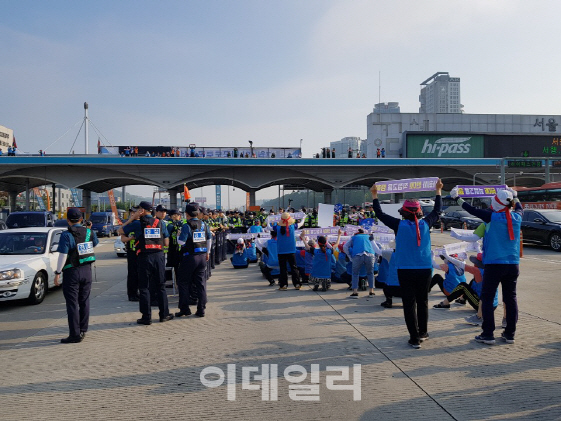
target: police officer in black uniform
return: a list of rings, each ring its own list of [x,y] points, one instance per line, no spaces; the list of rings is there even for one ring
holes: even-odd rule
[[[139,208],[119,230],[119,234],[128,236],[133,231],[138,241],[138,269],[140,308],[142,317],[137,320],[138,324],[150,325],[152,315],[150,304],[150,285],[154,286],[159,309],[159,318],[161,323],[173,319],[174,315],[169,313],[168,302],[165,286],[165,257],[163,251],[165,246],[169,245],[169,235],[164,222],[151,216],[152,207],[150,203],[144,201],[139,204]]]
[[[212,244],[211,234],[208,225],[198,218],[199,214],[199,207],[197,203],[186,204],[185,212],[187,221],[181,229],[181,233],[178,242],[182,247],[181,251],[183,255],[179,270],[178,288],[179,292],[179,312],[174,314],[178,317],[187,316],[192,314],[189,307],[189,300],[194,291],[197,298],[197,310],[195,314],[200,317],[204,317],[207,302],[206,285],[206,269],[207,263],[210,257],[210,251]]]
[[[89,326],[89,298],[92,284],[91,265],[95,260],[93,249],[98,243],[98,239],[93,231],[84,227],[80,223],[82,219],[81,212],[77,209],[69,209],[67,213],[68,230],[61,234],[58,248],[59,256],[55,273],[54,283],[58,287],[61,273],[63,273],[63,292],[66,302],[69,330],[69,337],[61,339],[61,343],[78,343],[84,339]]]
[[[121,239],[125,245],[127,261],[127,288],[128,300],[136,302],[139,301],[138,286],[138,273],[137,250],[137,242],[134,232],[130,232],[128,236],[121,235]],[[133,214],[138,211],[138,208],[129,208],[129,214]]]

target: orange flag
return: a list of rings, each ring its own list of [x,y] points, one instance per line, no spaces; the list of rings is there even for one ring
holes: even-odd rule
[[[192,198],[191,197],[189,190],[186,186],[185,184],[184,187],[184,200],[186,201]]]

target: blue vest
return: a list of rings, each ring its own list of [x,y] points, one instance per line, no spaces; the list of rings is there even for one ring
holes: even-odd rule
[[[377,279],[378,282],[382,283],[386,283],[386,282],[388,275],[389,267],[389,263],[386,259],[382,258],[382,261],[380,265],[378,274]]]
[[[358,255],[365,252],[372,254],[376,253],[373,248],[368,234],[357,234],[352,237],[352,256]]]
[[[247,249],[246,249],[241,253],[234,253],[232,257],[232,262],[233,266],[245,266],[248,264]]]
[[[246,252],[247,256],[246,256],[250,261],[251,262],[256,262],[257,260],[256,245],[253,243],[252,242],[250,246],[246,248]]]
[[[263,230],[261,226],[259,225],[251,225],[248,231],[250,233],[258,233],[263,232]]]
[[[519,264],[520,256],[520,245],[521,215],[515,212],[511,212],[513,230],[514,234],[514,240],[510,240],[508,230],[506,215],[504,212],[493,212],[490,223],[486,227],[486,231],[483,238],[484,252],[483,256],[484,264]]]
[[[280,270],[278,258],[277,247],[278,245],[276,239],[271,239],[267,241],[267,248],[269,256],[268,256],[266,264],[268,267],[272,269],[272,274],[275,275],[280,274]]]
[[[466,279],[463,270],[460,276],[457,271],[462,269],[457,269],[451,262],[447,262],[448,270],[444,278],[443,286],[446,291],[450,293],[462,282],[466,283]]]
[[[421,243],[419,247],[417,244],[417,235],[415,222],[406,220],[400,221],[398,231],[396,237],[396,250],[393,257],[397,259],[396,264],[398,269],[432,269],[431,242],[429,227],[425,221],[422,219],[418,221],[421,238]]]
[[[301,248],[297,248],[295,255],[295,259],[296,265],[298,268],[305,268],[305,255],[302,254],[302,251],[306,251]]]
[[[335,260],[331,249],[326,249],[326,253],[324,253],[319,249],[314,249],[313,263],[312,266],[311,276],[319,278],[331,278],[331,267],[335,262]]]
[[[278,254],[292,254],[296,252],[296,240],[294,234],[295,229],[293,224],[288,226],[289,234],[281,234],[281,229],[282,227],[278,225],[274,227],[277,232]]]
[[[472,290],[479,296],[477,297],[481,297],[481,293],[482,289],[483,281],[479,283],[475,282],[474,281],[471,285]],[[499,303],[498,294],[498,288],[497,290],[494,299],[493,303],[493,307],[497,307]],[[482,277],[483,279],[484,273],[484,269],[479,268]]]
[[[388,274],[386,280],[386,285],[389,286],[400,286],[398,278],[397,268],[396,264],[395,253],[394,254],[390,260],[388,270]]]
[[[305,251],[304,259],[305,261],[305,273],[307,274],[311,274],[313,263],[313,251],[315,250],[311,250],[309,251]]]

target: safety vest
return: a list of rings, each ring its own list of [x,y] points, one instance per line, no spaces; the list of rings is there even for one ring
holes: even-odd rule
[[[93,251],[93,243],[91,240],[91,230],[81,226],[72,226],[67,229],[72,235],[76,243],[76,247],[70,250],[69,250],[63,270],[84,265],[89,264],[95,261],[95,255]]]
[[[134,238],[126,242],[125,246],[127,250],[136,251],[136,246],[138,242],[139,241],[135,239],[137,238]],[[134,232],[130,232],[128,236],[130,236],[128,237],[134,236]]]
[[[207,253],[207,248],[206,227],[204,222],[198,219],[192,219],[187,221],[187,225],[191,228],[191,234],[182,248],[181,252],[182,252],[184,256],[189,255],[196,255],[203,254]]]
[[[164,243],[163,224],[160,224],[160,220],[154,217],[152,224],[148,224],[148,220],[141,218],[140,222],[141,226],[142,234],[139,238],[137,254],[139,254],[141,251],[152,252],[162,251],[164,247]]]

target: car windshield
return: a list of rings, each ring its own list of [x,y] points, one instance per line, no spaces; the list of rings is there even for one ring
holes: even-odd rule
[[[93,224],[106,224],[108,219],[106,215],[92,215],[90,219]]]
[[[17,255],[40,254],[45,252],[47,237],[47,233],[35,233],[31,232],[25,233],[14,233],[9,231],[0,233],[0,255]]]
[[[551,222],[558,223],[561,223],[561,211],[557,212],[549,212],[545,213],[544,211],[543,215]]]
[[[9,229],[10,228],[41,227],[45,227],[45,218],[44,214],[38,213],[39,214],[27,213],[24,214],[13,214],[9,215],[6,222]]]

